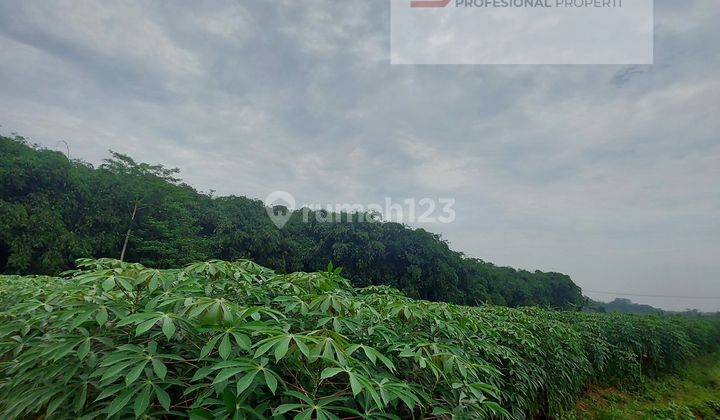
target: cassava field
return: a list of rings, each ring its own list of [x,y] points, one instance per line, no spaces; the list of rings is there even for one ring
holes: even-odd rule
[[[324,272],[279,275],[250,261],[209,261],[176,269],[158,270],[115,260],[79,260],[80,270],[65,273],[62,277],[0,276],[0,418],[269,418],[325,419],[346,418],[500,418],[557,417],[569,414],[587,387],[628,386],[682,367],[699,356],[718,350],[720,324],[714,319],[600,314],[486,306],[470,307],[411,299],[386,286],[355,288],[331,266]]]

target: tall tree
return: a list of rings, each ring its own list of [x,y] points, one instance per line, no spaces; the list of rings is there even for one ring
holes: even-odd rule
[[[144,163],[137,163],[129,156],[115,152],[111,150],[111,157],[105,160],[99,168],[126,179],[122,186],[123,192],[128,198],[129,217],[128,224],[120,254],[119,259],[124,261],[129,240],[139,210],[143,207],[152,205],[151,201],[157,201],[157,195],[165,184],[177,184],[180,180],[174,176],[180,172],[178,168],[167,169],[160,165],[151,165]]]

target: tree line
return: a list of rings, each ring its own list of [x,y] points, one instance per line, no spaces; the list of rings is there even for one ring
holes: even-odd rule
[[[296,210],[282,229],[277,228],[268,217],[265,206],[260,200],[237,196],[216,197],[198,191],[178,179],[178,170],[137,162],[129,156],[111,152],[110,157],[97,167],[79,160],[69,160],[64,154],[39,147],[18,136],[0,138],[0,274],[55,274],[74,267],[75,259],[86,257],[112,257],[160,268],[174,267],[214,258],[229,260],[247,258],[280,272],[313,271],[324,269],[329,262],[342,267],[355,286],[386,285],[396,287],[411,297],[471,305],[486,303],[509,306],[537,305],[565,309],[581,306],[585,302],[580,289],[567,275],[502,267],[453,251],[439,235],[391,222],[355,222],[357,215],[350,214],[335,218],[333,223],[321,222],[327,218],[305,217]]]

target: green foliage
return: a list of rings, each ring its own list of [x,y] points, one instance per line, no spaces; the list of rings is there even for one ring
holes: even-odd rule
[[[501,267],[454,252],[439,236],[421,229],[412,229],[396,223],[357,222],[358,215],[330,215],[334,222],[325,222],[328,214],[318,220],[319,213],[296,211],[282,230],[273,225],[262,202],[241,197],[216,197],[200,193],[177,180],[177,170],[137,162],[127,156],[115,153],[97,168],[79,161],[70,161],[61,153],[30,146],[22,138],[0,137],[0,274],[55,274],[74,267],[74,260],[86,256],[119,258],[126,235],[130,231],[125,259],[160,268],[176,267],[213,258],[232,260],[247,258],[280,272],[324,270],[329,261],[343,267],[356,286],[387,285],[400,289],[409,297],[471,305],[486,303],[513,306],[537,305],[567,309],[583,304],[581,292],[568,276],[556,273],[531,272]]]
[[[664,311],[649,305],[637,304],[628,299],[621,298],[617,298],[608,303],[593,301],[591,301],[587,309],[589,310],[601,312],[618,312],[623,313],[646,314],[658,314]]]
[[[571,419],[597,418],[602,419],[624,419],[628,418],[647,419],[715,419],[720,417],[720,353],[713,352],[692,361],[671,374],[664,374],[652,379],[644,378],[638,386],[621,391],[614,388],[594,389],[581,399],[574,411],[568,413],[564,418]]]
[[[84,417],[297,418],[304,419],[365,418],[526,418],[534,414],[557,416],[568,410],[588,383],[673,368],[718,343],[719,326],[710,320],[555,312],[533,308],[471,307],[415,300],[388,286],[353,287],[332,264],[323,272],[280,274],[246,260],[231,262],[213,260],[175,269],[158,270],[110,259],[83,259],[64,277],[0,276],[0,418],[43,416],[61,418]]]

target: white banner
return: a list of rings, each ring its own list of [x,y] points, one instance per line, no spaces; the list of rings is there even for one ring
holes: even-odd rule
[[[391,0],[391,64],[652,64],[654,41],[654,0]]]

